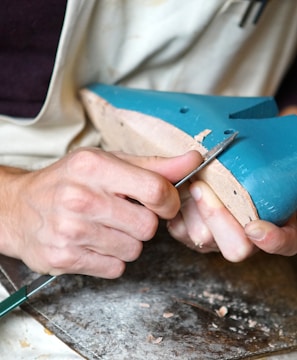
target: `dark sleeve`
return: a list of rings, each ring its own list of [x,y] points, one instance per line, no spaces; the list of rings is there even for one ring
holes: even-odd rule
[[[50,0],[44,1],[28,0],[24,1],[12,0],[0,0],[0,114],[21,117],[35,117],[41,109],[46,96],[54,64],[56,52],[64,18],[66,6],[66,0]]]
[[[287,106],[292,105],[296,105],[297,107],[297,53],[295,59],[293,62],[282,82],[277,92],[275,97],[277,102],[280,109],[282,109]]]

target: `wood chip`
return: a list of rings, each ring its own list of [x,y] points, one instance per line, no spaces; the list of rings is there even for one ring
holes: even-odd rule
[[[140,303],[140,305],[139,303],[140,307],[145,308],[150,308],[150,304],[146,303]]]
[[[155,337],[151,334],[149,334],[147,338],[147,341],[150,343],[155,344],[159,344],[163,341],[163,337],[157,337],[157,338]]]
[[[30,347],[30,345],[26,339],[22,340],[19,340],[21,347],[24,348]]]
[[[46,328],[44,328],[44,333],[46,333],[48,335],[53,335],[53,333],[49,330]]]
[[[248,324],[250,328],[254,328],[257,324],[257,321],[249,319],[248,322]]]
[[[164,312],[163,315],[164,318],[170,318],[174,316],[174,314],[170,312]]]
[[[217,310],[215,310],[216,314],[220,317],[222,318],[222,317],[226,316],[227,312],[228,314],[228,308],[226,306],[222,306]]]
[[[197,142],[202,143],[205,137],[211,133],[212,131],[210,129],[206,129],[204,130],[198,134],[194,136],[194,138]]]

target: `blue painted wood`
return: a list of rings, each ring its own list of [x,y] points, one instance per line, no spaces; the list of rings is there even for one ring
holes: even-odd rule
[[[273,97],[236,97],[214,96],[133,89],[117,86],[98,84],[93,84],[89,89],[116,107],[139,112],[159,118],[171,124],[190,135],[194,136],[206,129],[213,130],[204,140],[202,144],[209,149],[219,142],[234,130],[239,131],[239,136],[235,143],[219,156],[219,160],[233,175],[249,193],[258,212],[260,218],[282,225],[297,208],[297,116],[293,115],[278,118],[278,109]]]

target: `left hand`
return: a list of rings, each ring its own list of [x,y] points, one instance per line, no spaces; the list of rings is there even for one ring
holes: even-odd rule
[[[182,203],[180,211],[174,219],[168,222],[168,230],[172,236],[199,252],[204,253],[214,251],[221,252],[226,259],[235,262],[243,260],[260,249],[268,253],[289,256],[297,254],[297,213],[293,214],[287,223],[283,226],[279,227],[269,222],[261,220],[252,221],[243,228],[207,185],[200,181],[195,181],[190,186],[184,185],[180,190],[180,194]],[[283,115],[297,114],[297,105],[292,105],[282,109],[279,115]]]
[[[243,228],[209,187],[207,184],[201,181],[196,181],[189,186],[185,185],[181,189],[181,199],[182,203],[180,211],[176,217],[168,222],[168,229],[171,235],[193,249],[199,252],[204,253],[215,251],[220,251],[227,260],[234,262],[242,261],[260,249],[268,253],[286,255],[288,256],[297,254],[297,214],[294,214],[285,226],[279,227],[271,223],[262,220],[252,221]]]
[[[227,260],[234,262],[240,261],[247,257],[254,252],[255,247],[251,241],[247,239],[243,228],[231,214],[206,183],[199,181],[195,181],[189,186],[186,184],[180,188],[181,204],[181,209],[177,216],[172,220],[168,222],[168,230],[171,235],[193,249],[199,252],[204,253],[215,251],[220,251]]]

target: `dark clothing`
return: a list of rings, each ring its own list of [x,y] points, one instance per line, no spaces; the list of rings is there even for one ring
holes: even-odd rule
[[[64,17],[67,0],[48,0],[44,1],[36,0],[0,0],[0,113],[17,117],[33,117],[37,115],[41,108],[45,99],[53,68],[56,52]],[[276,97],[280,107],[291,104],[297,104],[296,80],[297,76],[297,59],[281,87]]]
[[[33,117],[37,115],[40,110],[45,99],[54,64],[55,56],[65,14],[66,4],[66,0],[48,0],[44,1],[36,0],[0,0],[0,113],[18,117]]]
[[[287,106],[293,105],[297,105],[297,55],[295,59],[295,60],[291,66],[287,74],[282,82],[276,95],[276,100],[280,108],[281,109]]]

